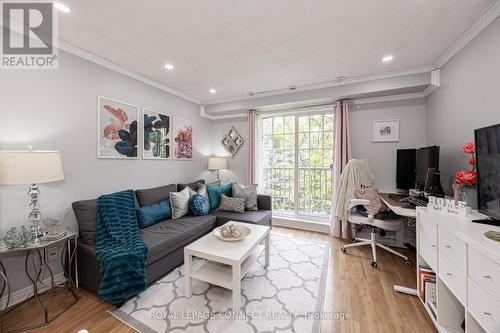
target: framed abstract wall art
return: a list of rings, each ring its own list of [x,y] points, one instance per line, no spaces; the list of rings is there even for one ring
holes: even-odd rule
[[[143,159],[171,159],[171,123],[172,117],[168,114],[155,111],[143,108],[142,110],[143,128],[143,144],[142,155]]]
[[[399,120],[373,120],[373,142],[399,142]]]
[[[138,159],[138,147],[137,143],[138,133],[138,124],[139,108],[135,106],[104,97],[98,95],[97,104],[98,105],[97,128],[98,137],[97,144],[97,152],[98,158]]]
[[[180,118],[174,117],[173,126],[173,143],[173,159],[178,160],[191,160],[194,158],[193,141],[193,130],[192,121],[186,120]]]

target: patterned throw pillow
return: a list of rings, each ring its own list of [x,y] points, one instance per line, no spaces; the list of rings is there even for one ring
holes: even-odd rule
[[[218,208],[220,203],[221,198],[221,194],[223,194],[228,197],[231,197],[232,193],[232,189],[233,183],[228,183],[230,184],[219,186],[207,186],[207,189],[210,206],[211,209],[214,210]]]
[[[241,198],[245,198],[246,200],[245,204],[245,208],[250,211],[254,211],[258,210],[257,201],[257,185],[250,185],[246,186],[238,184],[239,183],[234,183],[233,188],[233,197]]]
[[[196,194],[190,198],[189,208],[192,214],[196,216],[203,216],[208,215],[210,209],[209,207],[209,203],[207,198],[199,194]]]
[[[217,209],[219,211],[236,212],[240,213],[244,213],[245,211],[245,203],[246,199],[244,198],[235,198],[229,197],[223,194],[221,194],[220,204]]]

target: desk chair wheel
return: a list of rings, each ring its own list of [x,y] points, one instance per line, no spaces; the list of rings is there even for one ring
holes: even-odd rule
[[[407,259],[406,261],[405,259],[405,265],[408,267],[412,267],[412,262],[411,261]]]
[[[376,261],[372,261],[371,264],[371,265],[373,268],[377,268],[377,262]]]
[[[341,249],[340,249],[342,253],[344,253],[345,255],[346,251],[346,248],[345,247],[341,247]]]

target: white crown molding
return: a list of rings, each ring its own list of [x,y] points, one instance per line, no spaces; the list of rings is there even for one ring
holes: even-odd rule
[[[296,89],[292,92],[287,89],[280,89],[267,92],[252,96],[246,95],[224,98],[208,100],[203,103],[205,105],[221,104],[226,103],[252,99],[252,98],[256,98],[287,94],[313,90],[364,82],[402,76],[418,74],[431,72],[436,69],[436,65],[431,65],[427,66],[423,66],[396,71],[388,72],[377,74],[348,78],[341,82],[337,82],[333,80],[324,82],[304,85],[298,85]]]
[[[192,97],[176,90],[161,84],[144,76],[112,62],[94,54],[63,41],[59,40],[59,49],[80,57],[114,71],[132,78],[154,87],[171,94],[196,104],[201,104],[199,101]]]
[[[478,35],[492,22],[500,15],[500,0],[498,0],[493,4],[492,4],[481,18],[469,29],[462,36],[457,42],[440,57],[436,64],[436,68],[441,68],[459,52],[470,42]]]

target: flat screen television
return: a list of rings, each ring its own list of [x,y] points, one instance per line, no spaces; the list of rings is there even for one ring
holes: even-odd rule
[[[500,124],[474,130],[475,131],[476,159],[477,163],[477,185],[478,207],[478,211],[488,216],[493,220],[481,220],[474,221],[491,224],[500,225]]]

